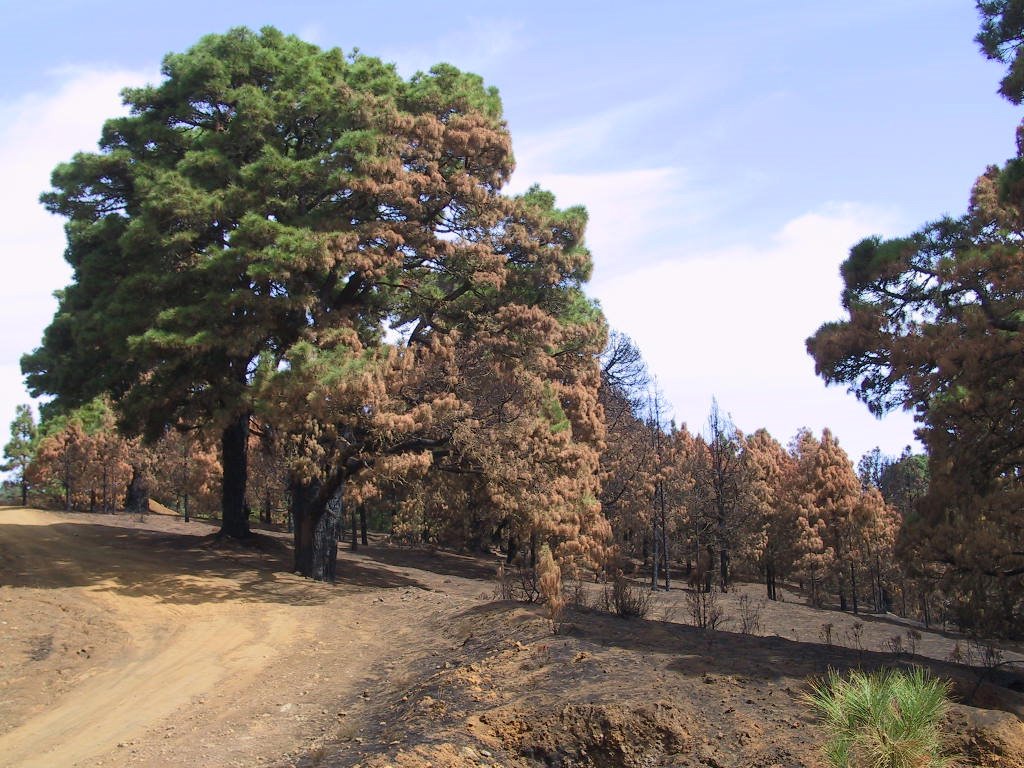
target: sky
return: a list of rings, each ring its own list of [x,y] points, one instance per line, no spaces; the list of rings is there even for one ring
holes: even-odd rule
[[[510,193],[537,183],[555,192],[560,206],[584,204],[590,213],[587,237],[595,265],[589,292],[599,300],[612,327],[631,336],[642,351],[677,424],[702,431],[714,397],[741,431],[765,427],[784,444],[802,427],[831,430],[854,461],[876,445],[892,456],[914,441],[912,417],[900,412],[878,420],[841,387],[828,387],[816,376],[803,342],[823,322],[841,318],[839,267],[851,246],[867,235],[904,235],[937,218],[964,212],[973,180],[990,164],[1002,163],[1014,153],[1014,130],[1023,115],[995,94],[1003,68],[982,58],[973,41],[979,22],[971,0],[736,0],[727,4],[637,1],[604,7],[589,0],[485,3],[207,1],[132,6],[95,0],[0,1],[0,260],[0,424],[10,424],[17,404],[27,402],[18,358],[37,346],[57,304],[51,295],[70,281],[61,222],[37,203],[54,166],[80,151],[95,150],[103,120],[121,113],[120,88],[159,80],[162,55],[185,50],[205,34],[271,25],[325,47],[355,48],[394,63],[405,77],[443,61],[477,73],[500,90],[517,160]]]

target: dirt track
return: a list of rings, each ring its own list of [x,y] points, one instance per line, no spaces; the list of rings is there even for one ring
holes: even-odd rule
[[[250,765],[315,748],[324,734],[334,739],[343,720],[357,721],[364,687],[378,688],[397,665],[387,657],[409,664],[430,650],[430,643],[410,635],[413,622],[401,619],[427,598],[453,600],[381,564],[348,562],[347,574],[361,586],[315,584],[281,571],[283,552],[211,551],[208,526],[151,518],[145,528],[122,517],[56,514],[27,509],[2,509],[0,521],[0,765],[23,768],[104,765]]]

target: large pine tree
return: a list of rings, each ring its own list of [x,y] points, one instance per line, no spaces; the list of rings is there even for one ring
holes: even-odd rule
[[[98,153],[82,154],[56,169],[46,206],[67,218],[67,258],[76,271],[40,348],[22,360],[32,392],[56,394],[58,407],[74,406],[103,391],[112,394],[123,427],[156,438],[171,426],[199,426],[220,434],[223,474],[223,534],[246,536],[246,453],[253,412],[291,436],[292,473],[317,524],[346,477],[373,464],[370,454],[398,454],[445,445],[452,437],[436,426],[429,436],[387,428],[373,404],[402,412],[446,396],[444,386],[411,382],[408,365],[434,366],[460,341],[490,334],[495,346],[540,339],[527,326],[545,322],[556,344],[542,360],[516,350],[523,371],[532,367],[550,383],[550,400],[596,411],[585,391],[596,391],[595,357],[604,325],[578,288],[590,271],[589,255],[582,246],[583,210],[557,211],[550,196],[536,190],[514,200],[500,193],[514,166],[498,93],[475,76],[443,64],[405,80],[378,59],[326,51],[267,27],[258,34],[244,28],[204,38],[186,53],[167,56],[160,85],[124,91],[132,115],[106,123]],[[314,556],[305,524],[298,528],[301,563]],[[404,382],[405,393],[381,391]]]

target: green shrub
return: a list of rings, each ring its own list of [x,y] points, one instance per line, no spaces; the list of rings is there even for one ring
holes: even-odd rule
[[[870,673],[853,670],[846,679],[833,670],[829,672],[825,681],[813,683],[806,700],[821,716],[828,738],[824,746],[826,760],[836,768],[934,768],[950,765],[950,758],[944,754],[943,741],[939,725],[948,707],[948,684],[929,677],[922,668],[910,671],[886,670]]]

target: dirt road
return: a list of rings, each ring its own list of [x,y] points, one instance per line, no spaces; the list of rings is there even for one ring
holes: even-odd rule
[[[219,766],[267,763],[316,748],[318,738],[335,738],[348,721],[355,734],[363,724],[358,715],[375,691],[434,647],[412,629],[414,614],[422,627],[422,601],[460,603],[472,598],[447,594],[454,581],[416,571],[419,580],[386,565],[350,559],[346,564],[348,583],[332,586],[312,583],[285,572],[284,551],[268,538],[263,552],[212,550],[211,529],[201,524],[150,518],[144,526],[121,517],[59,514],[21,508],[0,510],[0,765],[23,768],[117,765]]]

